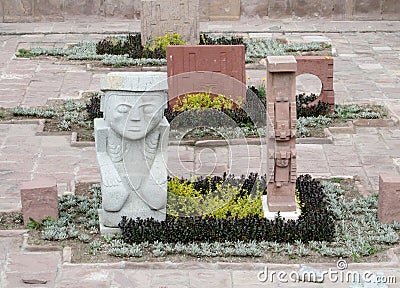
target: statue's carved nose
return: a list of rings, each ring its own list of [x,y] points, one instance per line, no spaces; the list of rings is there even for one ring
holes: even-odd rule
[[[141,108],[136,106],[134,106],[131,108],[130,115],[130,120],[135,121],[140,121],[141,119]]]

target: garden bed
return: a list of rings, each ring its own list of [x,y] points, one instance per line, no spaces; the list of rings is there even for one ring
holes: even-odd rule
[[[25,49],[19,49],[15,56],[22,58],[32,58],[49,59],[45,57],[57,57],[61,63],[67,61],[70,63],[87,64],[90,68],[107,66],[118,67],[126,66],[147,67],[151,70],[160,70],[156,67],[166,66],[166,45],[183,45],[185,44],[181,39],[179,34],[173,33],[168,33],[161,37],[156,37],[152,39],[143,47],[141,44],[141,37],[140,32],[128,35],[107,37],[97,42],[82,42],[70,45],[65,48],[51,48],[31,47],[29,50]],[[242,36],[219,34],[201,34],[200,37],[199,45],[237,45],[241,44],[245,46],[245,59],[246,63],[256,63],[250,66],[264,65],[262,59],[272,55],[293,55],[298,56],[309,55],[332,56],[330,44],[315,42],[306,43],[294,42],[287,42],[286,40],[262,39],[250,39]]]
[[[98,92],[85,92],[80,100],[54,101],[49,106],[33,108],[16,108],[10,109],[0,108],[0,123],[35,123],[36,119],[41,119],[37,135],[71,135],[71,146],[94,146],[93,118],[102,117],[100,110],[100,97]],[[297,121],[297,143],[332,143],[332,134],[339,133],[355,133],[355,127],[360,126],[389,127],[397,125],[398,121],[390,115],[386,108],[380,105],[335,105],[335,114],[328,113],[329,107],[323,105],[306,110],[302,105],[306,102],[310,102],[317,97],[315,95],[305,100],[297,101],[298,113],[299,117]],[[166,111],[165,115],[171,124],[170,143],[180,141],[194,144],[199,141],[218,140],[224,139],[265,138],[266,130],[262,126],[263,119],[259,117],[250,118],[245,111],[250,111],[236,108],[232,110],[210,111],[193,111],[185,117],[185,121],[175,119],[181,112]],[[214,127],[209,126],[192,129],[198,125],[190,125],[192,119],[211,119],[215,120]],[[234,121],[235,125],[224,127],[221,116],[221,112]],[[257,115],[265,115],[265,109],[261,106],[256,109],[261,109]],[[254,126],[254,121],[260,123]],[[260,98],[264,104],[264,98]]]
[[[92,200],[99,196],[99,189],[97,185],[89,191],[87,185],[77,185],[75,195],[65,196],[60,205],[60,215],[64,220],[63,230],[56,232],[53,226],[48,232],[43,225],[40,230],[30,229],[27,249],[50,249],[45,247],[53,246],[55,250],[61,247],[72,247],[72,262],[77,263],[84,262],[97,263],[122,261],[142,262],[146,261],[157,262],[169,261],[176,262],[223,262],[300,263],[309,262],[318,263],[331,262],[335,259],[343,258],[349,262],[386,262],[390,260],[386,250],[397,246],[400,227],[399,223],[392,225],[382,224],[377,219],[377,195],[372,195],[367,197],[361,196],[358,190],[358,184],[352,179],[345,179],[335,178],[323,184],[326,202],[335,222],[335,234],[331,241],[312,241],[308,242],[294,241],[290,243],[275,241],[251,241],[209,242],[171,243],[151,242],[132,244],[127,244],[120,238],[104,238],[99,235],[97,213],[92,213],[100,204],[98,200]],[[44,237],[66,237],[53,241],[43,240]],[[22,217],[10,217],[12,221]],[[317,182],[306,182],[318,186]],[[65,216],[70,220],[65,223]]]

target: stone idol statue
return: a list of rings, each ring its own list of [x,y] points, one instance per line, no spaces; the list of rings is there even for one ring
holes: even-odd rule
[[[101,89],[105,92],[101,104],[101,109],[104,113],[104,119],[95,119],[95,131],[96,153],[101,175],[102,207],[100,218],[103,225],[107,227],[117,227],[123,215],[129,218],[153,218],[160,221],[165,220],[167,199],[167,152],[169,132],[169,124],[164,116],[164,110],[167,104],[167,77],[165,73],[155,72],[112,72],[101,80]]]

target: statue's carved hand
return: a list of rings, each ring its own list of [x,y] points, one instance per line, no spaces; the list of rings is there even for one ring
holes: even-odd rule
[[[164,185],[156,184],[158,183],[153,183],[149,184],[147,188],[152,192],[150,193],[142,193],[141,195],[142,199],[146,202],[149,207],[154,210],[161,210],[165,208],[167,203],[167,189],[166,181]]]
[[[117,212],[121,210],[127,199],[129,195],[129,191],[125,188],[121,181],[116,185],[104,185],[102,188],[103,209],[110,212]]]
[[[111,175],[113,176],[109,176],[103,177],[103,183],[105,187],[108,187],[117,186],[121,184],[121,180],[119,176],[120,175]]]
[[[110,212],[117,212],[121,210],[127,199],[129,195],[129,191],[125,188],[118,173],[114,167],[110,165],[106,166],[103,166],[101,170],[102,186],[102,195],[103,209]]]

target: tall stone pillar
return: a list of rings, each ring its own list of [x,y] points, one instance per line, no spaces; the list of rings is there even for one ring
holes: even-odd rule
[[[269,212],[292,212],[296,211],[297,205],[295,196],[296,174],[296,153],[295,149],[296,129],[296,78],[297,62],[293,56],[269,56],[267,59],[267,110],[270,121],[268,145],[270,162],[274,163],[270,167],[270,181],[268,185],[267,202]]]
[[[167,32],[172,33],[178,33],[186,44],[196,45],[199,41],[199,0],[142,0],[141,25],[141,29],[142,45],[145,45],[148,39],[152,37],[157,37],[164,36]]]

